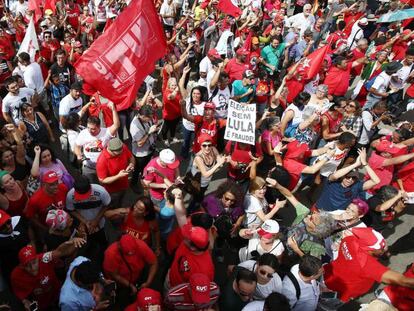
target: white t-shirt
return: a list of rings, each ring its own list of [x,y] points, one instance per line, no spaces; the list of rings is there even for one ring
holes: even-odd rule
[[[34,62],[29,65],[25,67],[22,67],[24,82],[25,80],[25,85],[29,88],[34,90],[38,93],[40,94],[44,89],[44,80],[42,74],[40,65],[36,62]]]
[[[260,218],[256,215],[257,212],[262,211],[266,214],[267,207],[268,205],[266,200],[265,199],[261,200],[257,199],[257,198],[250,194],[245,195],[244,203],[245,211],[246,215],[245,222],[246,227],[258,227],[262,222]]]
[[[67,210],[72,211],[77,210],[85,220],[90,221],[96,218],[99,213],[101,209],[109,205],[111,201],[111,198],[108,192],[102,186],[95,184],[91,184],[92,191],[91,195],[88,199],[81,201],[76,201],[74,197],[74,187],[68,192],[66,200],[66,206]],[[99,228],[102,229],[105,223],[105,217],[102,217],[99,224]]]
[[[277,273],[274,273],[272,278],[271,278],[267,284],[261,284],[257,283],[256,288],[256,289],[253,295],[253,299],[260,300],[267,298],[271,293],[275,292],[282,293],[282,281],[280,277]],[[257,262],[253,260],[249,260],[239,264],[238,266],[243,267],[249,270],[254,271],[257,269]]]
[[[99,134],[95,136],[91,135],[88,129],[85,129],[81,131],[76,139],[76,145],[83,148],[83,153],[88,160],[84,163],[91,168],[95,168],[96,166],[97,159],[106,146],[109,141],[112,137],[109,130],[106,128],[102,128]]]
[[[319,298],[320,292],[318,281],[312,279],[311,283],[306,283],[300,278],[299,273],[299,264],[295,264],[291,269],[291,272],[298,282],[300,289],[300,295],[298,301],[297,296],[296,289],[289,277],[285,276],[283,280],[283,285],[282,294],[286,296],[293,311],[312,311],[316,310]]]
[[[169,5],[167,2],[168,1],[164,1],[160,9],[160,15],[168,15],[170,16],[174,14],[174,4]],[[174,18],[167,17],[169,18],[162,18],[165,25],[172,26],[174,26]]]
[[[74,112],[78,113],[81,110],[83,101],[81,97],[75,100],[70,93],[64,97],[60,102],[59,107],[59,116],[67,116],[71,113]]]
[[[335,152],[331,159],[324,164],[321,168],[320,170],[320,174],[325,177],[329,177],[331,174],[335,172],[337,168],[342,162],[345,158],[348,152],[348,149],[341,150],[337,147],[335,147]]]
[[[20,88],[19,91],[18,95],[13,95],[9,92],[5,97],[3,100],[2,111],[8,113],[16,124],[18,124],[20,117],[21,119],[20,112],[20,106],[25,102],[30,104],[31,103],[31,99],[35,92],[32,89],[28,88]]]
[[[205,102],[201,102],[199,105],[193,104],[190,110],[190,100],[188,97],[186,100],[186,110],[188,114],[195,116],[203,116],[204,114],[204,108]],[[183,119],[183,126],[189,131],[193,131],[195,130],[195,126],[194,123],[184,118]]]
[[[265,301],[263,300],[257,300],[249,303],[241,310],[244,311],[263,311],[264,309],[264,305]]]
[[[256,233],[255,232],[253,236],[251,239],[250,238],[247,246],[240,249],[239,252],[239,258],[241,262],[248,260],[252,258],[251,253],[254,251],[256,251],[261,255],[265,253],[270,253],[276,256],[281,256],[285,249],[282,242],[278,239],[274,240],[272,247],[269,251],[265,251],[260,244],[260,236]]]
[[[376,77],[374,82],[372,85],[372,87],[376,89],[379,92],[386,92],[390,83],[391,78],[392,77],[385,72],[382,72]],[[376,97],[378,96],[371,94],[370,94]]]
[[[151,134],[148,138],[143,146],[139,147],[136,143],[139,141],[148,133],[149,129],[153,124],[152,122],[145,122],[145,123],[140,120],[138,116],[135,116],[132,121],[130,125],[130,132],[132,139],[132,153],[137,157],[143,157],[149,155],[153,151],[152,148],[155,142],[156,137],[156,133]]]

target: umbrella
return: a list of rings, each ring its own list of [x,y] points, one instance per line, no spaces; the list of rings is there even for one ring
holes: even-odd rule
[[[377,23],[389,23],[409,19],[414,17],[414,8],[409,8],[411,9],[399,10],[398,10],[394,12],[390,12],[383,15],[377,20]]]

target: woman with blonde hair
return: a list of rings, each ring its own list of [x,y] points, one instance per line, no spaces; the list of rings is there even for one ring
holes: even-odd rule
[[[246,213],[245,222],[245,227],[254,229],[260,226],[264,222],[269,219],[273,218],[277,211],[278,211],[278,207],[269,208],[269,204],[265,198],[266,188],[266,183],[264,179],[260,177],[256,177],[250,181],[249,193],[245,197],[244,201],[245,215]]]

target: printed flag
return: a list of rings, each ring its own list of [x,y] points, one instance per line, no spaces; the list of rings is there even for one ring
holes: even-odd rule
[[[118,111],[128,108],[134,100],[139,87],[147,75],[154,70],[156,61],[165,55],[167,50],[166,42],[161,24],[152,0],[135,0],[123,11],[104,34],[99,37],[74,65],[77,72],[88,86],[100,92],[102,96],[114,102]]]
[[[298,69],[303,71],[303,75],[307,80],[310,79],[314,78],[320,70],[328,50],[329,46],[329,44],[327,44],[327,45],[316,50],[307,56],[302,62]]]
[[[237,17],[241,15],[242,14],[242,10],[239,8],[237,3],[236,0],[219,0],[219,2],[217,6],[218,9],[224,13],[225,13],[234,17]]]
[[[34,24],[33,17],[31,17],[25,36],[20,47],[18,51],[18,54],[22,53],[20,52],[25,52],[29,54],[31,58],[32,61],[34,61],[36,51],[39,51],[39,46],[37,38]]]

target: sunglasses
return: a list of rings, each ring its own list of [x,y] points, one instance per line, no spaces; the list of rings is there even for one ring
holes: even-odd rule
[[[355,180],[358,178],[354,176],[345,176],[344,178],[346,179],[350,179]]]
[[[211,147],[213,145],[211,144],[202,144],[201,146],[205,148],[207,147]]]
[[[259,272],[261,275],[270,279],[273,278],[273,274],[269,273],[267,273],[267,272],[263,270],[259,270]]]

